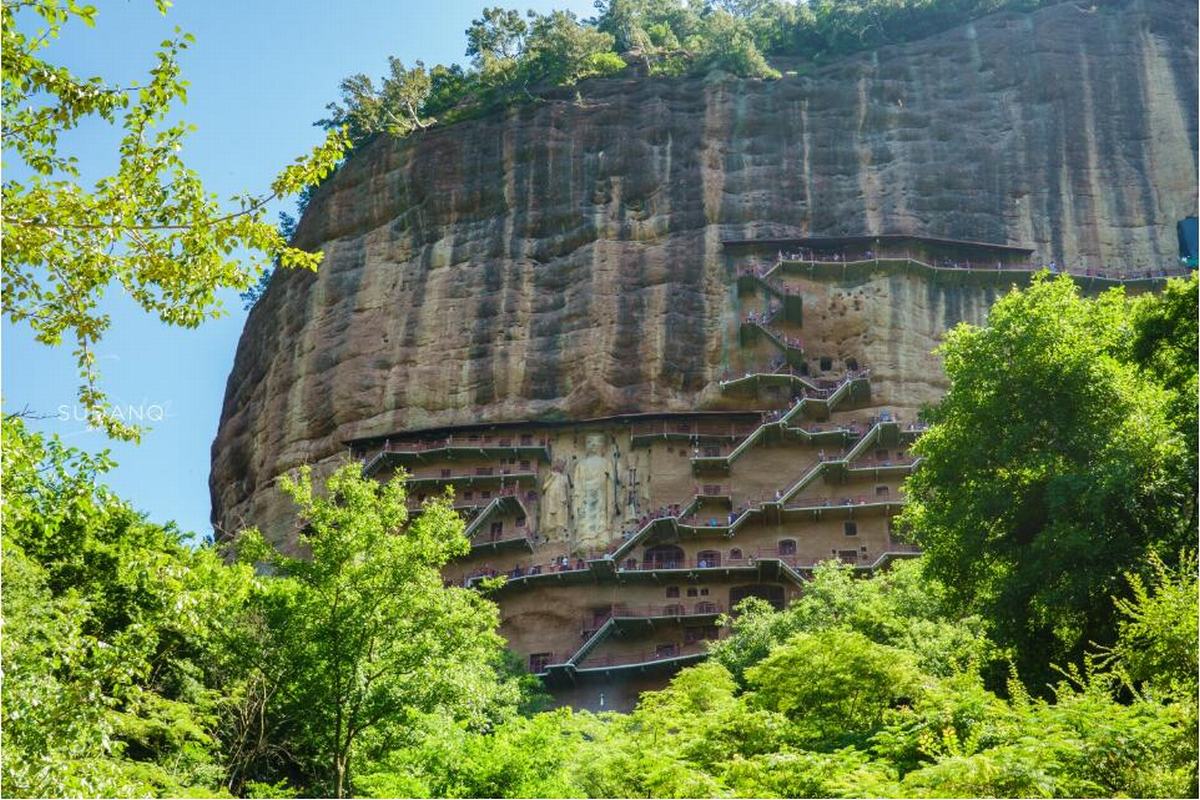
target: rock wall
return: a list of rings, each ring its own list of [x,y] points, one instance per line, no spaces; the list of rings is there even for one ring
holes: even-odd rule
[[[300,225],[299,243],[327,254],[317,274],[278,274],[248,320],[231,374],[212,458],[213,520],[221,534],[253,522],[286,539],[274,477],[303,462],[332,464],[349,439],[428,427],[530,419],[576,419],[638,411],[684,411],[728,405],[714,381],[735,364],[738,307],[722,239],[856,233],[906,233],[1028,245],[1059,262],[1138,266],[1175,260],[1175,221],[1196,210],[1196,4],[1179,0],[1135,0],[1094,8],[1065,3],[1030,14],[1002,13],[925,40],[859,55],[773,82],[720,79],[593,80],[540,102],[414,136],[402,142],[379,139],[360,150],[318,193]],[[854,322],[818,326],[831,348],[862,353],[882,402],[909,407],[935,397],[941,380],[927,350],[948,324],[980,316],[988,298],[921,284],[921,278],[879,275],[860,291]],[[806,307],[829,309],[856,298],[833,286],[814,288]]]

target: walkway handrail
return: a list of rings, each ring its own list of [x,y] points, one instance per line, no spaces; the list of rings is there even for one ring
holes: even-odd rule
[[[994,266],[937,266],[909,256],[884,256],[851,260],[806,258],[785,258],[776,261],[768,275],[784,265],[811,265],[854,266],[876,264],[881,261],[897,261],[909,263],[935,272],[954,273],[999,273],[1003,272],[1020,273],[1031,275],[1047,269],[1053,274],[1066,274],[1076,278],[1085,278],[1121,284],[1134,281],[1149,280],[1164,280],[1171,277],[1185,277],[1191,274],[1191,267],[1177,267],[1143,270],[1118,270],[1115,276],[1103,268],[1061,267],[1051,270],[1048,264],[998,264]]]
[[[776,315],[772,315],[765,320],[747,318],[746,323],[755,327],[764,333],[772,343],[785,352],[792,350],[803,353],[804,347],[802,339],[785,334],[776,330],[770,325],[770,320]]]
[[[675,647],[671,651],[659,650],[585,658],[577,664],[577,669],[594,669],[608,667],[629,666],[667,661],[674,659],[708,655],[704,641],[692,644],[674,643]]]
[[[737,277],[748,277],[753,279],[768,291],[780,297],[789,297],[802,296],[803,292],[798,289],[791,289],[780,278],[773,282],[770,277],[775,270],[774,265],[768,270],[761,272],[753,268],[739,267],[737,273]]]
[[[464,535],[470,540],[476,529],[495,511],[502,505],[510,501],[516,502],[522,515],[528,518],[528,512],[518,495],[514,492],[506,492],[491,499],[481,512],[473,517],[464,530]]]
[[[408,477],[408,482],[419,481],[452,481],[485,478],[505,478],[526,479],[531,477],[536,478],[537,473],[532,470],[501,468],[498,472],[493,466],[484,468],[478,468],[473,472],[451,472],[447,474],[431,474],[411,473]]]
[[[637,619],[703,616],[724,613],[724,607],[720,602],[704,600],[697,601],[693,598],[688,598],[691,602],[684,603],[682,599],[674,603],[635,605],[613,603],[606,614],[583,618],[584,629],[589,630],[593,625],[597,629],[606,622],[613,619]]]
[[[824,398],[811,398],[806,395],[798,400],[777,419],[761,423],[758,428],[730,451],[724,458],[729,466],[744,452],[757,441],[760,436],[764,434],[767,428],[771,426],[787,426],[787,422],[801,411],[811,399],[814,402],[823,401],[830,407],[841,399],[838,393],[844,387],[849,385],[853,378],[844,380],[828,399]]]
[[[894,498],[889,495],[880,496],[858,495],[851,497],[826,497],[793,499],[792,503],[784,505],[784,510],[803,510],[827,508],[842,508],[903,502],[902,498]]]

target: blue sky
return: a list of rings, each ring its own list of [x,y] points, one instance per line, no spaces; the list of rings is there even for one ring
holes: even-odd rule
[[[189,164],[203,176],[210,191],[226,196],[242,192],[261,193],[282,166],[320,141],[323,132],[311,125],[337,95],[339,80],[351,73],[383,74],[388,55],[434,63],[464,62],[465,29],[487,0],[324,0],[255,0],[237,3],[224,0],[179,0],[165,17],[158,15],[151,0],[131,0],[119,3],[97,3],[100,11],[95,29],[73,24],[44,56],[79,72],[122,83],[145,78],[156,46],[178,26],[194,35],[197,43],[182,56],[183,73],[192,85],[181,117],[197,126],[184,152]],[[2,371],[4,410],[25,409],[51,416],[31,424],[87,451],[110,449],[118,464],[107,483],[156,521],[176,520],[185,531],[210,532],[208,478],[210,446],[216,431],[226,381],[245,316],[235,292],[224,297],[227,315],[194,330],[173,329],[144,314],[113,288],[105,301],[114,323],[98,350],[105,387],[119,411],[152,426],[140,445],[115,444],[80,421],[75,399],[78,382],[69,346],[51,349],[35,343],[23,327],[3,322]],[[115,137],[99,126],[86,126],[66,140],[86,174],[98,176],[113,165]],[[565,7],[584,17],[593,15],[592,0],[526,0],[515,7],[543,11]],[[277,210],[293,210],[290,199]]]

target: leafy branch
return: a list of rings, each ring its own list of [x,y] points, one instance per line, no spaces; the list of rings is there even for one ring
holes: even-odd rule
[[[38,342],[54,347],[71,338],[81,384],[77,393],[91,424],[115,438],[137,441],[142,431],[113,414],[96,367],[96,349],[112,322],[99,308],[105,291],[116,285],[145,310],[171,326],[194,327],[225,312],[217,293],[224,289],[247,290],[272,262],[286,268],[316,269],[322,255],[294,248],[266,218],[269,204],[320,182],[335,169],[351,143],[340,126],[330,129],[322,143],[283,169],[265,193],[235,197],[222,204],[180,156],[191,125],[166,122],[172,112],[187,100],[188,84],[182,77],[178,58],[195,40],[178,29],[158,47],[146,83],[115,87],[99,77],[82,78],[41,58],[41,53],[72,20],[94,26],[96,10],[71,0],[5,1],[2,8],[4,155],[25,169],[2,185],[4,312],[12,322],[28,324]],[[82,184],[76,158],[60,150],[60,136],[91,117],[122,129],[116,170],[87,187]],[[20,14],[32,14],[43,28],[33,38],[22,31]],[[160,13],[170,4],[157,0]]]

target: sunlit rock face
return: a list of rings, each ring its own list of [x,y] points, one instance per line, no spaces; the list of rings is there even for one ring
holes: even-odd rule
[[[854,56],[783,80],[619,79],[590,81],[539,102],[395,141],[380,138],[364,147],[320,191],[300,224],[299,243],[326,252],[317,274],[278,274],[243,332],[212,453],[213,520],[223,535],[252,522],[286,543],[292,535],[274,477],[302,463],[335,464],[349,439],[436,427],[518,420],[581,419],[633,412],[735,408],[716,386],[725,369],[742,369],[736,322],[741,311],[723,239],[901,232],[1030,246],[1046,259],[1100,266],[1168,264],[1177,256],[1174,224],[1196,207],[1196,4],[1187,0],[1135,0],[1087,9],[1068,2],[1031,14],[1002,13],[918,42]],[[935,287],[917,276],[880,273],[849,286],[827,281],[806,287],[805,335],[835,356],[870,367],[877,401],[914,409],[944,389],[938,364],[928,351],[959,320],[980,321],[1000,287]],[[565,470],[576,494],[603,490],[598,443]],[[596,510],[581,531],[551,518],[562,536],[591,535],[610,521]]]

